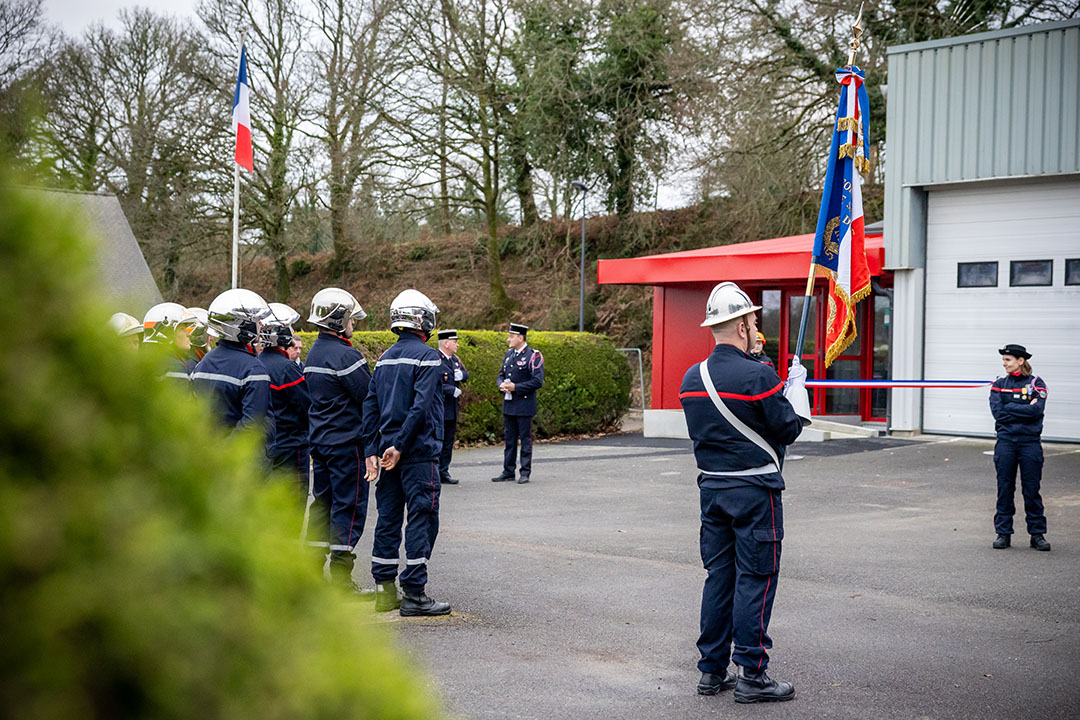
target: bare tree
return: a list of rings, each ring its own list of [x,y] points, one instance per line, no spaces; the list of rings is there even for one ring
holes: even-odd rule
[[[384,105],[390,88],[399,74],[402,46],[387,17],[394,4],[391,0],[315,0],[315,33],[311,54],[314,62],[318,100],[312,116],[329,162],[327,177],[331,232],[334,250],[333,275],[338,275],[356,265],[350,261],[355,248],[349,215],[358,181],[371,172],[383,158],[382,150],[386,146]]]

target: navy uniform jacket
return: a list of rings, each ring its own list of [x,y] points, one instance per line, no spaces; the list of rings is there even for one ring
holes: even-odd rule
[[[376,364],[364,408],[365,456],[381,456],[386,449],[392,446],[402,453],[401,462],[436,461],[441,451],[443,435],[443,398],[440,386],[442,375],[441,353],[427,345],[419,336],[404,330],[395,344],[385,351]]]
[[[190,393],[191,387],[190,382],[195,363],[189,364],[187,360],[175,354],[170,354],[166,362],[166,370],[161,379],[173,381],[176,380],[182,381],[182,386]]]
[[[460,384],[468,380],[469,374],[462,362],[457,356],[447,357],[440,352],[442,367],[442,390],[444,410],[444,423],[458,418],[458,399],[455,392],[460,386]],[[455,375],[457,370],[462,371],[462,381],[455,381]]]
[[[309,426],[308,414],[311,402],[305,377],[298,366],[290,360],[284,350],[276,347],[265,350],[259,355],[270,377],[270,412],[273,423],[273,432],[267,448],[271,456],[287,451],[293,451],[308,444]]]
[[[249,346],[222,339],[196,366],[191,376],[196,394],[213,397],[224,424],[231,428],[240,428],[252,425],[264,426],[268,412],[269,398],[269,376],[264,366]]]
[[[503,399],[503,414],[513,416],[534,416],[537,412],[537,403],[536,392],[542,387],[544,380],[544,359],[539,351],[526,345],[519,351],[511,349],[505,354],[503,364],[498,376],[498,385],[508,379],[516,385],[511,399]]]
[[[763,352],[758,354],[750,354],[749,357],[755,360],[772,368],[775,368],[773,361]]]
[[[746,471],[761,468],[773,463],[769,454],[732,426],[718,411],[707,393],[696,363],[684,375],[680,396],[694,450],[702,485],[718,488],[754,485],[783,490],[784,482],[780,471],[741,474]],[[716,345],[707,360],[709,372],[718,395],[735,417],[763,438],[783,463],[785,448],[799,436],[803,425],[782,393],[783,385],[773,368],[756,361],[730,344]]]
[[[308,415],[310,443],[314,445],[335,445],[362,444],[363,405],[371,378],[366,359],[348,340],[330,333],[320,332],[308,353],[304,373],[310,397],[310,407]]]
[[[1047,392],[1047,388],[1043,380],[1036,376],[1028,376],[1017,374],[1011,374],[998,379],[992,384],[989,401],[991,411],[995,420],[995,428],[999,437],[1015,440],[1037,439],[1041,436]]]

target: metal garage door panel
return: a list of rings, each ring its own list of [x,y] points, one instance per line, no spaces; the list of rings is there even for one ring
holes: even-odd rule
[[[1063,180],[983,184],[930,191],[928,199],[924,378],[931,379],[992,379],[1003,373],[996,349],[1009,341],[1024,344],[1032,354],[1034,372],[1045,379],[1050,391],[1043,437],[1080,440],[1080,286],[1064,286],[1064,259],[1080,257],[1080,177]],[[988,390],[941,389],[924,391],[923,427],[926,432],[993,434],[993,422],[988,407]],[[1009,288],[1009,261],[1053,259],[1053,286]],[[957,262],[998,261],[998,288],[957,288]]]

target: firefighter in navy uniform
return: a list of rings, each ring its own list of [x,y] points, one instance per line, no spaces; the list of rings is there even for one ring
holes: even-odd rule
[[[468,380],[469,374],[462,362],[457,356],[458,344],[457,329],[438,331],[438,338],[442,364],[442,388],[444,415],[443,443],[439,461],[440,476],[442,484],[458,484],[457,480],[451,477],[449,471],[455,439],[460,397],[462,393],[460,385]]]
[[[401,616],[433,616],[450,614],[450,604],[433,600],[426,593],[428,565],[439,528],[439,501],[441,486],[438,466],[443,432],[442,360],[439,352],[425,344],[436,326],[438,309],[426,296],[415,290],[405,290],[396,297],[390,308],[391,330],[400,337],[377,361],[364,408],[364,433],[367,450],[367,480],[376,481],[377,522],[372,553],[372,573],[376,583],[376,611],[399,609]],[[394,578],[398,578],[402,526],[406,511],[405,543],[406,566],[400,574],[401,598],[397,594]]]
[[[309,480],[309,410],[311,402],[305,377],[298,366],[291,360],[289,354],[294,338],[292,326],[301,319],[299,313],[286,305],[279,303],[269,303],[271,315],[263,322],[261,336],[264,349],[259,356],[270,378],[270,414],[272,422],[272,432],[268,444],[267,454],[273,470],[287,470],[296,480],[296,489],[302,508],[307,502]]]
[[[371,377],[366,359],[350,342],[355,320],[363,319],[366,314],[354,296],[341,288],[325,288],[314,295],[308,321],[320,328],[318,336],[308,353],[304,374],[310,395],[309,424],[310,451],[313,468],[313,503],[310,527],[317,528],[315,536],[329,534],[330,572],[333,584],[356,590],[363,599],[374,599],[374,593],[365,593],[352,582],[352,573],[355,563],[355,546],[362,535],[366,519],[369,493],[367,483],[363,481],[364,469],[362,433],[363,407]]]
[[[544,380],[544,360],[541,353],[527,345],[528,326],[511,322],[508,337],[509,348],[498,376],[499,390],[504,393],[503,409],[504,427],[504,466],[501,474],[491,479],[495,482],[513,481],[520,442],[520,474],[517,481],[519,485],[530,482],[533,441],[532,434],[532,421],[537,411],[537,391],[542,387]]]
[[[992,546],[996,549],[1010,548],[1015,510],[1014,500],[1017,468],[1020,472],[1027,527],[1031,547],[1041,551],[1050,551],[1051,547],[1045,536],[1047,524],[1040,492],[1042,467],[1044,459],[1040,438],[1042,430],[1047,392],[1045,381],[1033,375],[1029,362],[1031,355],[1022,345],[1009,344],[999,350],[1007,375],[992,383],[989,401],[997,435],[994,453],[994,461],[997,475],[998,495],[994,523],[997,537]]]
[[[757,306],[732,282],[718,284],[710,294],[702,327],[711,327],[716,347],[703,363],[690,367],[683,380],[680,396],[697,462],[701,512],[700,552],[707,575],[702,596],[698,668],[703,674],[696,690],[706,696],[734,687],[737,703],[792,700],[796,692],[790,683],[774,681],[765,673],[771,640],[767,633],[777,583],[783,534],[782,465],[786,446],[795,440],[809,419],[809,403],[805,388],[806,369],[794,362],[785,387],[773,369],[747,355],[754,345]],[[737,674],[728,669],[729,659],[740,669]]]
[[[196,323],[196,318],[184,307],[176,303],[166,302],[151,307],[144,316],[142,343],[164,346],[168,352],[167,368],[161,379],[179,380],[186,391],[190,392],[190,376],[196,364],[189,359],[190,345],[190,333]]]
[[[749,354],[751,358],[770,367],[775,368],[773,361],[765,354],[764,347],[766,343],[766,339],[762,332],[758,331],[755,336],[755,341],[752,349]]]
[[[213,398],[221,422],[231,430],[257,426],[265,435],[269,401],[269,377],[264,366],[256,356],[251,344],[258,336],[261,322],[270,312],[268,306],[260,296],[249,290],[236,288],[222,293],[211,304],[208,310],[209,332],[218,338],[217,346],[199,361],[191,376],[196,394]]]

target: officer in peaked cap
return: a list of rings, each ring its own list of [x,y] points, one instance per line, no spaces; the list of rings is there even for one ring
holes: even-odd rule
[[[444,428],[442,449],[439,461],[440,474],[442,484],[458,484],[457,480],[451,477],[448,469],[451,462],[456,432],[459,398],[462,393],[460,385],[468,380],[469,374],[462,362],[457,356],[458,338],[456,329],[438,331],[438,342],[442,363],[442,388],[444,412],[443,416]]]
[[[767,632],[778,576],[783,535],[782,470],[785,447],[796,439],[809,419],[809,403],[805,388],[806,370],[795,360],[786,387],[772,368],[749,357],[757,331],[755,313],[759,309],[736,284],[728,282],[715,286],[708,300],[703,327],[710,327],[716,346],[707,358],[687,371],[679,393],[699,470],[698,481],[701,511],[700,551],[707,574],[702,596],[698,668],[702,673],[697,692],[707,696],[734,687],[734,700],[744,703],[791,700],[796,692],[790,683],[773,681],[765,672],[772,643]],[[738,674],[728,669],[729,659],[739,668]]]
[[[520,440],[520,474],[517,480],[518,484],[528,483],[531,475],[532,443],[532,421],[537,411],[537,391],[542,387],[544,380],[544,358],[540,352],[528,346],[527,339],[528,326],[517,323],[510,323],[508,337],[509,348],[498,376],[499,390],[504,393],[503,409],[505,446],[503,472],[491,480],[495,482],[513,481]]]
[[[1041,435],[1048,391],[1045,382],[1033,373],[1029,361],[1032,356],[1022,345],[1008,344],[998,350],[1006,375],[992,383],[989,401],[997,435],[993,458],[997,474],[998,494],[994,523],[997,536],[992,548],[1003,549],[1010,547],[1015,509],[1014,501],[1017,470],[1020,471],[1027,527],[1032,548],[1042,551],[1051,551],[1050,543],[1045,539],[1047,521],[1040,493],[1042,469],[1044,458]]]

